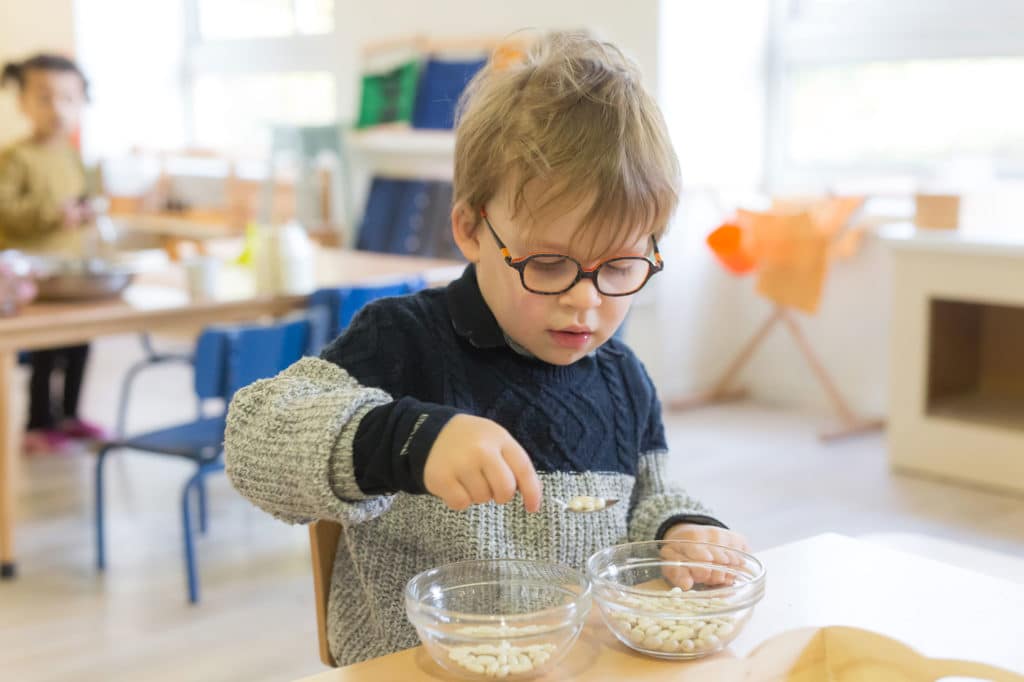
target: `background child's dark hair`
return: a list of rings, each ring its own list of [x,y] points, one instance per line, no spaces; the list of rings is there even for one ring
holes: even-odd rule
[[[40,53],[21,62],[10,62],[5,65],[0,76],[0,85],[6,85],[9,81],[15,83],[20,90],[24,89],[28,71],[39,70],[72,72],[78,75],[81,80],[86,99],[88,99],[88,81],[83,72],[74,61],[66,57],[54,54]]]

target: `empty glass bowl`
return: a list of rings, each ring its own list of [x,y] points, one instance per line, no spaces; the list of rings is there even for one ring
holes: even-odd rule
[[[688,659],[712,654],[726,647],[737,635],[764,594],[766,573],[763,564],[751,554],[723,546],[698,542],[673,540],[631,543],[600,550],[589,558],[587,568],[595,598],[607,625],[619,640],[636,651],[659,658]]]
[[[405,592],[406,612],[425,648],[439,665],[456,675],[473,679],[524,679],[548,672],[564,657],[578,637],[591,606],[591,589],[585,575],[566,566],[547,562],[496,559],[459,562],[426,571],[409,580]]]

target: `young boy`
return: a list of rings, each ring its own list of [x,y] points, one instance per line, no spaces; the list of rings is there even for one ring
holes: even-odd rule
[[[6,64],[0,76],[0,85],[12,81],[18,88],[20,109],[31,125],[29,137],[0,152],[0,248],[79,257],[81,252],[80,230],[89,225],[94,217],[88,204],[83,201],[86,191],[86,175],[80,156],[70,140],[77,130],[88,92],[87,79],[74,61],[60,55],[40,54],[23,61]],[[78,405],[89,349],[87,345],[38,350],[31,353],[30,408],[24,448],[31,453],[60,451],[71,438],[99,439],[105,435],[102,428],[78,417]],[[63,390],[58,406],[51,395],[51,376],[56,372],[63,375]]]
[[[330,518],[344,526],[332,583],[328,631],[334,657],[341,666],[417,644],[416,634],[404,616],[402,589],[414,573],[469,558],[511,557],[555,561],[581,568],[593,551],[629,540],[696,539],[744,548],[744,538],[726,529],[702,505],[664,480],[666,446],[659,402],[650,379],[632,352],[612,337],[629,309],[631,298],[663,266],[657,245],[677,201],[678,166],[656,104],[641,88],[638,70],[613,47],[576,34],[554,34],[538,41],[523,63],[483,69],[464,94],[457,131],[452,224],[456,243],[471,264],[450,287],[371,303],[319,359],[304,359],[278,376],[241,390],[231,404],[225,446],[228,473],[237,490],[262,508],[291,523]],[[559,503],[580,495],[619,499],[623,503],[590,514],[567,513]],[[685,576],[684,581],[716,581],[722,576]]]

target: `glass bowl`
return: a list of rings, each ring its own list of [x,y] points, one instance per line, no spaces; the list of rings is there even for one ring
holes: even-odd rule
[[[640,653],[660,658],[690,659],[708,655],[723,649],[739,634],[766,590],[764,565],[751,554],[719,545],[691,541],[673,540],[631,543],[607,548],[592,555],[587,562],[587,574],[606,625],[621,642]]]
[[[460,562],[424,571],[410,580],[405,591],[406,612],[426,650],[441,667],[458,676],[471,679],[526,679],[549,672],[566,654],[579,636],[591,605],[590,583],[583,574],[566,566],[539,561],[495,559]]]

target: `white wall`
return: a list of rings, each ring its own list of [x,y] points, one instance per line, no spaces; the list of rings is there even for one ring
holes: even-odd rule
[[[46,51],[73,55],[75,46],[72,13],[72,0],[4,0],[0,25],[0,66],[12,60],[20,60],[37,52]],[[4,146],[27,133],[28,127],[18,111],[14,88],[8,87],[0,96],[0,146]]]

